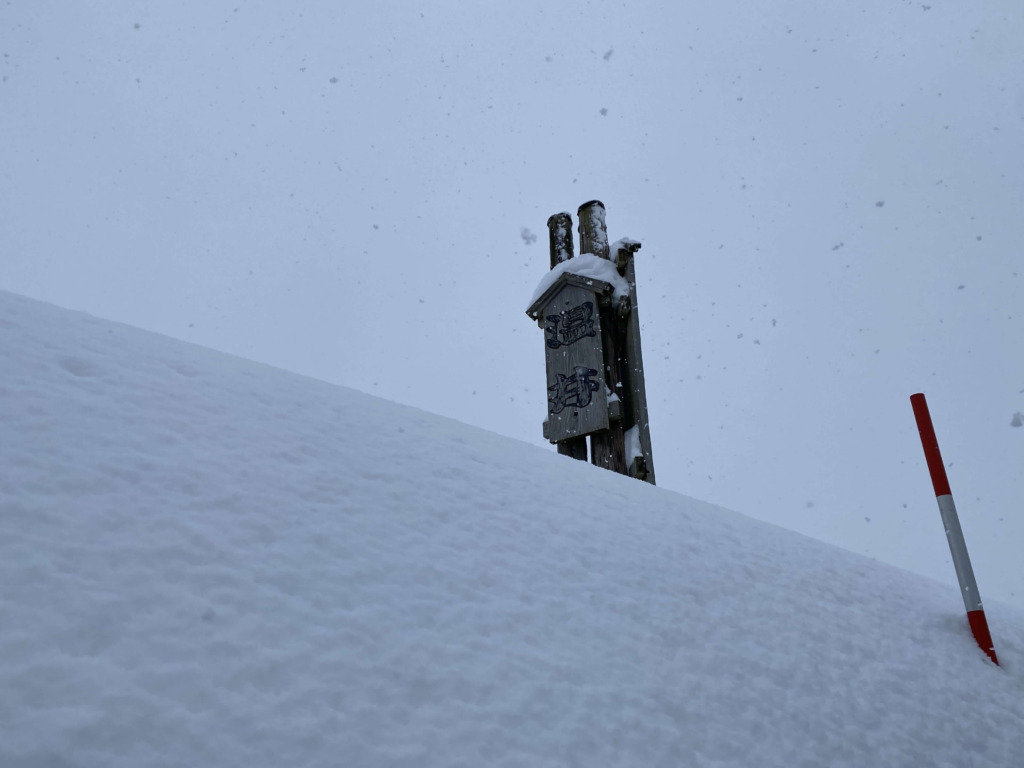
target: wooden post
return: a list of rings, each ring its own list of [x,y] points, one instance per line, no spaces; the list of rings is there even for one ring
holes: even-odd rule
[[[625,453],[625,431],[622,417],[610,423],[608,430],[602,430],[591,435],[590,445],[591,463],[622,474],[628,474]],[[602,202],[594,200],[584,204],[578,209],[580,244],[580,252],[593,254],[601,258],[608,259],[610,254],[605,219],[605,209]],[[610,389],[610,394],[622,399],[626,391],[623,387],[620,371],[620,358],[622,346],[621,334],[616,333],[616,306],[601,309],[602,340],[604,349],[605,379]]]
[[[550,266],[553,270],[558,264],[573,258],[573,250],[572,221],[569,212],[563,212],[550,216],[547,222],[549,230]]]
[[[641,343],[634,259],[634,254],[642,246],[638,241],[623,241],[614,257],[619,271],[631,287],[628,305],[623,301],[620,305],[620,322],[624,336],[623,344],[624,354],[621,369],[624,387],[629,396],[626,400],[624,424],[627,430],[636,429],[641,457],[637,458],[626,457],[630,476],[655,484],[655,478]]]
[[[598,200],[592,200],[580,206],[578,210],[580,242],[580,253],[590,253],[605,259],[609,259],[609,248],[605,218],[605,208],[602,202]]]
[[[558,264],[573,258],[572,218],[567,211],[550,216],[547,222],[549,230],[550,265],[553,270]],[[558,454],[569,456],[578,460],[586,461],[588,457],[586,436],[580,436],[561,441],[557,445]]]

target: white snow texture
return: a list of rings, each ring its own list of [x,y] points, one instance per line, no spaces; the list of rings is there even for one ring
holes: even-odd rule
[[[989,663],[970,635],[956,590],[770,525],[424,412],[0,291],[0,767],[9,768],[200,766],[251,768],[291,766],[787,766],[1021,766],[1024,753],[1024,615],[999,604],[986,606],[1002,668]]]
[[[532,306],[557,280],[562,274],[567,272],[581,277],[603,281],[613,286],[613,297],[617,299],[629,295],[630,290],[628,282],[618,273],[613,262],[599,257],[593,254],[583,254],[570,260],[561,262],[544,275],[535,289],[528,306]]]

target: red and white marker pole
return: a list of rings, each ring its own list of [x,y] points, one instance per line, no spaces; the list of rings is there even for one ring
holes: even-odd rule
[[[978,645],[995,664],[999,663],[996,655],[967,549],[924,394],[919,393],[911,396],[911,401],[949,546],[962,594],[970,626]]]

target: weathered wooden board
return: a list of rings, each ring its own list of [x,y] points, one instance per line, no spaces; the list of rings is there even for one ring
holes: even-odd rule
[[[548,390],[548,439],[554,443],[608,428],[609,423],[598,294],[566,281],[558,291],[551,294],[539,314],[544,323],[545,350]]]

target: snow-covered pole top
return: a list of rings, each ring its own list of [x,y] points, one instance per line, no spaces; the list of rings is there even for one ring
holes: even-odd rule
[[[605,216],[605,208],[602,202],[598,200],[592,200],[580,206],[578,210],[580,242],[580,250],[582,254],[591,253],[603,259],[609,259],[609,248]]]
[[[551,215],[548,220],[550,252],[550,265],[553,270],[559,264],[573,258],[574,252],[571,215],[567,212]]]

